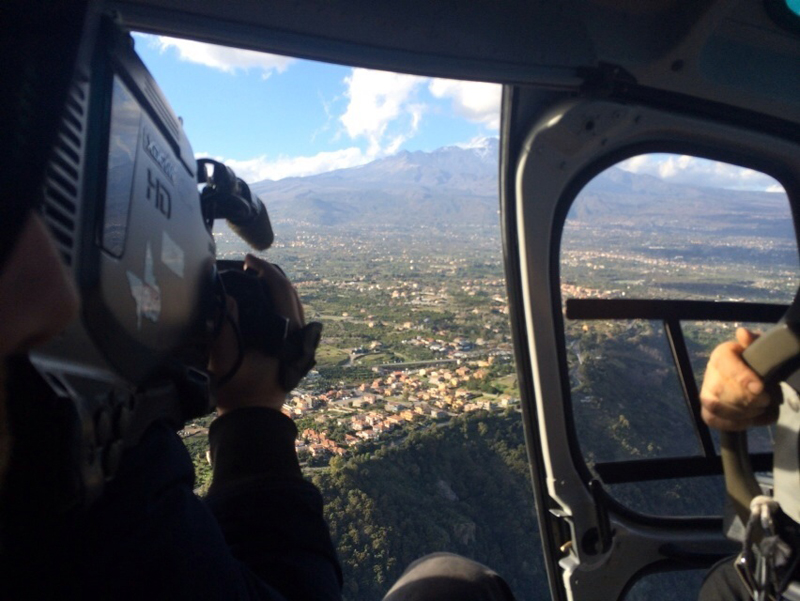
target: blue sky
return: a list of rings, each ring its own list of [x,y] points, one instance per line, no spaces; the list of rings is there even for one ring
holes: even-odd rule
[[[159,36],[134,34],[137,52],[161,86],[177,114],[183,118],[185,129],[197,156],[210,156],[226,162],[247,182],[310,175],[339,168],[352,167],[401,151],[431,151],[443,146],[479,144],[481,139],[498,135],[501,88],[497,84],[457,81],[358,69]],[[654,154],[630,159],[619,165],[629,171],[653,175],[673,182],[736,189],[783,191],[775,180],[749,169],[687,156]]]
[[[275,179],[292,175],[306,175],[335,168],[353,166],[403,150],[433,150],[446,145],[467,144],[486,136],[498,136],[500,87],[493,84],[453,81],[350,68],[162,37],[135,34],[136,50],[158,82],[183,123],[196,154],[224,159],[246,180]]]

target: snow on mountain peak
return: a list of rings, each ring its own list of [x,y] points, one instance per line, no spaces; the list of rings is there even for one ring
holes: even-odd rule
[[[455,147],[466,150],[472,150],[479,158],[486,160],[497,161],[499,150],[499,141],[498,137],[479,136],[466,142],[456,144]]]
[[[497,144],[497,138],[485,136],[477,136],[466,142],[454,144],[458,147],[464,149],[488,149],[492,143]]]

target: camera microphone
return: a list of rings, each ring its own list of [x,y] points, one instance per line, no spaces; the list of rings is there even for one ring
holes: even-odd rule
[[[208,225],[212,224],[215,219],[224,218],[233,232],[239,236],[253,248],[262,251],[270,247],[274,239],[274,235],[265,205],[258,197],[253,197],[247,184],[235,175],[229,167],[213,159],[198,159],[198,182],[207,184],[200,195],[204,214]],[[209,166],[213,168],[210,175],[208,171]]]
[[[263,202],[257,197],[249,200],[254,208],[249,216],[245,218],[235,219],[228,218],[227,222],[232,231],[235,233],[253,248],[260,251],[268,249],[271,245],[274,239],[274,235],[266,208]],[[250,191],[246,184],[239,180],[247,197],[250,197]]]

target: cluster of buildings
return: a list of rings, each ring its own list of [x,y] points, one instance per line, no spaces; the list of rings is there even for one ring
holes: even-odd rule
[[[329,438],[325,432],[320,432],[310,429],[305,429],[301,434],[300,438],[295,441],[295,446],[298,453],[302,451],[307,451],[313,456],[337,455],[341,456],[346,454],[346,450],[340,446],[337,442]]]
[[[328,454],[343,455],[365,442],[378,440],[414,421],[448,419],[458,414],[479,410],[494,410],[515,404],[519,401],[504,395],[487,397],[472,388],[470,382],[480,382],[489,376],[489,368],[496,359],[491,356],[471,364],[452,367],[413,369],[383,372],[377,368],[374,380],[352,387],[341,386],[319,393],[295,391],[284,407],[284,411],[295,418],[313,416],[318,427],[304,429],[296,444],[298,451],[307,450],[313,457]],[[331,435],[330,430],[338,429],[339,435]]]
[[[450,341],[419,335],[414,338],[403,340],[402,344],[410,346],[423,347],[435,352],[454,354],[467,352],[473,350],[475,345],[465,337],[457,337]]]
[[[616,289],[602,290],[565,283],[561,283],[561,288],[562,296],[565,298],[617,298],[621,296],[625,296],[625,292]]]

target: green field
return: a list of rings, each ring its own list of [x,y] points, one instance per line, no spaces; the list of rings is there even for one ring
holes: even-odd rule
[[[349,354],[344,350],[327,345],[320,345],[316,352],[317,367],[326,367],[342,365],[346,364],[349,359]]]

